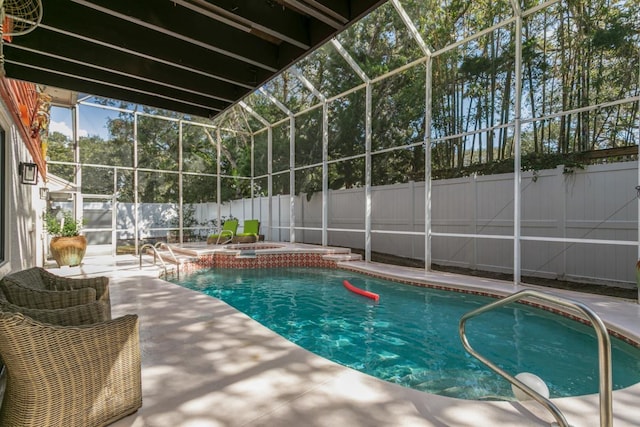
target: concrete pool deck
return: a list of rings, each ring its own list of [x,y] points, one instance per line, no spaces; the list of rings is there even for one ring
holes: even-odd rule
[[[139,270],[138,258],[130,255],[114,257],[86,257],[81,267],[51,269],[54,273],[67,276],[86,275],[108,275],[111,279],[111,297],[114,317],[134,312],[140,317],[140,338],[142,357],[143,406],[138,412],[114,423],[118,427],[305,426],[544,426],[554,421],[553,417],[535,402],[489,402],[461,400],[429,394],[391,384],[336,364],[302,349],[218,300],[159,279],[158,267],[146,266]],[[500,294],[509,294],[525,288],[534,288],[585,303],[600,315],[610,328],[628,331],[630,337],[640,342],[640,307],[636,301],[529,286],[516,286],[507,282],[358,261],[349,261],[349,268],[415,281],[442,284]],[[599,425],[598,395],[553,399],[573,427],[590,427]],[[614,426],[637,426],[640,421],[640,383],[626,389],[613,392]],[[306,250],[304,245],[290,245],[289,250]]]

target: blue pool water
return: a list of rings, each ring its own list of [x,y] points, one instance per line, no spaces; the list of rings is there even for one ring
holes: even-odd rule
[[[458,335],[459,318],[465,313],[490,302],[490,298],[405,285],[340,270],[293,268],[289,269],[221,269],[199,272],[180,281],[181,285],[221,299],[291,341],[325,358],[388,381],[427,392],[466,399],[513,399],[510,384],[489,370],[464,351]],[[597,341],[592,328],[557,315],[518,304],[513,304],[470,320],[467,324],[467,334],[472,346],[513,375],[523,372],[531,372],[541,377],[549,387],[551,398],[598,393],[598,378]],[[640,382],[640,349],[613,338],[612,349],[614,390]],[[379,302],[348,292],[341,283],[345,278],[355,286],[380,294]]]

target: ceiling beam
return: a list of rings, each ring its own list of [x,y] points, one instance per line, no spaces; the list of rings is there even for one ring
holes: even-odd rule
[[[29,40],[38,36],[42,29],[69,35],[95,43],[95,44],[129,53],[133,56],[142,56],[149,59],[156,59],[172,64],[193,69],[216,76],[225,81],[254,87],[257,82],[268,78],[273,74],[268,71],[191,44],[176,39],[171,37],[83,7],[70,2],[59,3],[55,2],[48,7],[42,23],[37,30],[19,39]],[[69,50],[69,55],[74,56],[73,51]]]
[[[188,8],[229,25],[238,25],[238,28],[248,32],[261,33],[280,41],[293,45],[305,50],[311,48],[311,43],[308,30],[309,20],[302,16],[288,9],[281,7],[274,3],[251,0],[218,0],[214,1],[200,0],[171,0],[178,5]]]
[[[76,3],[130,23],[177,39],[228,57],[271,72],[278,71],[278,49],[276,45],[239,29],[217,22],[203,15],[182,7],[178,7],[169,1],[156,1],[152,8],[143,2],[127,0],[71,0]]]
[[[202,117],[214,117],[221,111],[204,105],[199,105],[178,100],[159,94],[147,93],[138,88],[119,86],[98,81],[90,77],[73,75],[65,75],[55,70],[39,69],[27,64],[14,63],[7,60],[5,67],[8,77],[36,83],[42,85],[77,91],[111,99],[120,100],[145,106],[149,106],[170,111],[179,112]]]
[[[103,70],[110,70],[115,76],[124,74],[144,80],[150,80],[189,92],[194,91],[210,97],[214,99],[231,103],[235,101],[240,87],[210,77],[198,74],[160,62],[150,61],[138,56],[132,56],[117,50],[109,50],[86,41],[69,36],[40,32],[39,37],[28,40],[16,38],[14,43],[5,45],[5,52],[9,57],[21,62],[29,62],[32,57],[35,61],[38,55],[62,60]],[[26,56],[27,51],[30,55]]]
[[[116,74],[104,69],[67,61],[61,58],[34,54],[27,51],[20,50],[12,55],[12,59],[6,61],[12,63],[27,64],[34,68],[67,76],[79,76],[108,86],[129,88],[134,91],[155,94],[161,98],[168,98],[211,108],[220,111],[230,105],[231,101],[221,101],[199,93],[187,92],[179,88],[175,88],[150,80],[142,80],[136,77],[125,74]]]
[[[305,3],[301,1],[295,0],[284,0],[288,7],[292,8],[326,24],[335,29],[340,29],[342,26],[342,24],[330,16],[328,16]]]
[[[384,0],[62,0],[46,0],[42,22],[34,31],[5,44],[6,74],[11,78],[153,107],[205,117],[215,117],[310,53],[372,9],[382,4]]]

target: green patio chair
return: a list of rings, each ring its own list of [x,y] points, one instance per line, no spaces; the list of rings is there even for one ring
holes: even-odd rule
[[[236,234],[238,226],[238,220],[226,220],[223,225],[223,227],[219,234],[211,234],[207,240],[207,244],[225,244],[231,242]]]
[[[260,239],[259,232],[260,224],[259,220],[251,219],[253,220],[244,220],[243,233],[236,233],[234,240],[235,243],[251,243],[256,242]]]

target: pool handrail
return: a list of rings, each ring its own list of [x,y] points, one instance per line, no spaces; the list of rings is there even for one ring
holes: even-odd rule
[[[551,412],[560,427],[569,427],[567,420],[556,405],[524,383],[506,372],[473,349],[468,341],[465,331],[465,327],[467,320],[498,307],[529,297],[540,299],[581,312],[595,329],[598,341],[599,367],[600,427],[613,427],[612,400],[611,344],[608,331],[600,317],[587,306],[579,302],[534,290],[526,289],[499,300],[469,312],[462,316],[459,323],[459,333],[463,346],[469,353],[505,379],[523,391]]]
[[[180,278],[180,261],[175,255],[170,245],[164,242],[160,241],[153,246],[157,249],[164,249],[168,250],[175,263],[176,267],[177,277],[178,281]],[[158,254],[161,259],[162,257]],[[165,275],[166,277],[166,273],[165,271]]]
[[[170,247],[163,242],[158,242],[155,246],[151,243],[147,243],[142,246],[139,251],[139,268],[142,269],[142,256],[146,248],[153,250],[154,259],[153,263],[155,266],[156,259],[159,259],[164,269],[165,277],[169,276],[168,275],[168,270],[165,262],[163,258],[160,254],[158,250],[158,246],[165,246],[169,251],[171,255],[176,262],[177,279],[181,278],[180,277],[180,268],[179,263],[173,252]]]

